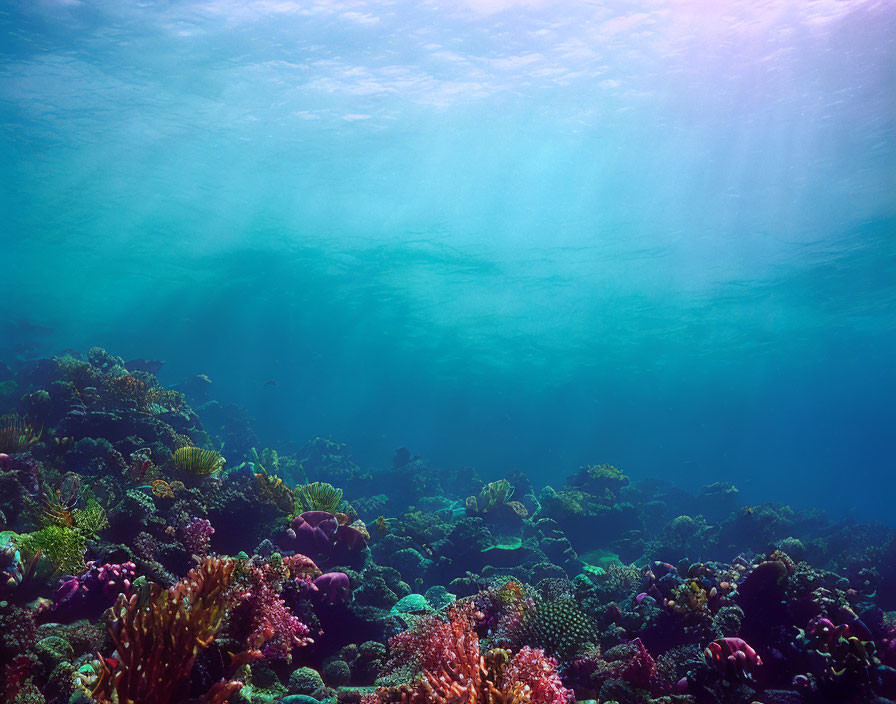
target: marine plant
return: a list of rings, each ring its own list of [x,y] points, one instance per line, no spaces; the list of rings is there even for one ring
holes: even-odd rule
[[[186,578],[167,589],[156,583],[150,583],[128,595],[119,595],[113,608],[109,631],[115,650],[114,657],[100,657],[99,677],[90,694],[99,702],[121,704],[165,704],[178,700],[186,693],[193,664],[199,652],[210,645],[223,624],[233,600],[231,582],[236,562],[223,558],[205,558]]]
[[[280,464],[279,456],[276,450],[271,448],[264,448],[260,454],[255,447],[251,447],[249,454],[249,462],[265,473],[275,473],[279,470]]]
[[[218,473],[224,466],[225,460],[221,454],[214,450],[200,448],[193,446],[179,447],[173,454],[173,461],[176,468],[181,471],[193,475],[206,476]]]
[[[42,431],[17,414],[11,413],[0,416],[0,453],[10,454],[23,452],[40,439]]]
[[[84,556],[86,549],[86,540],[84,534],[74,528],[56,525],[49,525],[39,530],[19,536],[16,540],[17,545],[25,557],[36,557],[43,554],[61,573],[75,573],[85,570]]]

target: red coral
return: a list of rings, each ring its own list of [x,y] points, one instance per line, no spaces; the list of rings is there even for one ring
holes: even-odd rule
[[[557,661],[552,658],[546,657],[542,650],[525,646],[515,655],[505,669],[503,675],[506,687],[511,690],[517,690],[523,687],[528,688],[528,694],[531,702],[550,704],[564,704],[570,700],[570,692],[563,687],[559,676],[556,672]]]

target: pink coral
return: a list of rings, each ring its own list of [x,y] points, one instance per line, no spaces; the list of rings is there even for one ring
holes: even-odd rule
[[[242,624],[246,633],[246,642],[251,649],[260,649],[266,659],[290,661],[293,648],[305,646],[313,642],[309,635],[309,628],[290,611],[275,587],[277,575],[270,565],[266,564],[260,567],[252,567],[249,571],[249,588],[240,595],[240,604],[235,610],[234,621]]]
[[[512,659],[505,669],[503,675],[505,684],[511,691],[516,690],[521,686],[528,689],[529,697],[532,702],[548,704],[564,704],[570,700],[570,692],[563,687],[559,676],[556,672],[557,661],[552,658],[546,657],[542,650],[524,646]]]
[[[762,665],[762,660],[755,650],[741,638],[733,637],[726,637],[710,643],[704,652],[705,661],[730,679],[742,680],[751,679],[756,670]]]

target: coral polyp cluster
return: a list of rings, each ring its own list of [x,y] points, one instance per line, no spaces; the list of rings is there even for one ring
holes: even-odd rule
[[[896,535],[888,528],[857,523],[831,524],[822,514],[776,505],[742,506],[734,486],[716,483],[691,494],[655,480],[634,481],[611,465],[588,465],[570,473],[561,486],[537,488],[519,471],[485,482],[468,469],[445,471],[402,448],[386,466],[361,469],[342,444],[316,437],[300,448],[258,448],[244,412],[222,413],[203,380],[165,389],[142,360],[132,364],[95,347],[83,359],[73,353],[21,367],[14,375],[20,398],[7,399],[5,449],[0,456],[0,686],[5,701],[27,704],[101,703],[134,704],[361,704],[566,704],[574,701],[629,704],[769,704],[884,703],[896,699]]]

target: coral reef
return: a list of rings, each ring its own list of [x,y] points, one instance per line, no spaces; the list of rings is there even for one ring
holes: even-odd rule
[[[745,507],[735,486],[720,481],[689,493],[656,480],[635,481],[613,465],[583,466],[554,487],[537,488],[519,471],[485,481],[467,467],[445,472],[403,447],[380,468],[360,468],[344,445],[324,438],[259,450],[251,420],[241,409],[215,400],[212,382],[200,374],[172,390],[157,381],[160,364],[123,359],[98,348],[5,369],[0,441],[0,689],[5,702],[116,702],[120,704],[243,703],[565,704],[576,700],[636,704],[806,704],[888,702],[896,698],[896,533],[881,526],[830,522],[816,512],[769,504]]]

